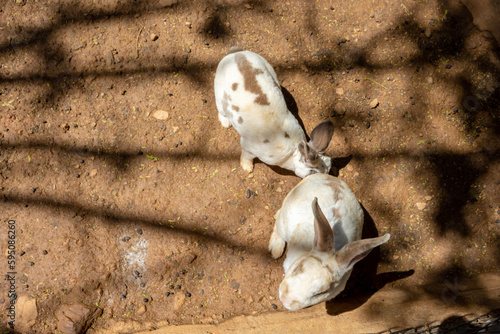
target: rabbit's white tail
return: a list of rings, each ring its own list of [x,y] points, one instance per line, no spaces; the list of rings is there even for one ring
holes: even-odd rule
[[[234,46],[230,47],[227,53],[228,54],[234,53],[236,52],[243,51],[243,49],[241,47],[237,46]]]

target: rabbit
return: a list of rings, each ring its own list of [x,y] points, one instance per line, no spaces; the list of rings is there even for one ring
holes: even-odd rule
[[[277,75],[269,63],[258,54],[232,47],[218,65],[214,81],[214,88],[216,104],[219,114],[219,119],[222,126],[227,128],[233,126],[241,136],[241,150],[240,165],[245,171],[252,172],[254,158],[258,158],[263,162],[269,165],[276,165],[288,170],[294,171],[296,175],[302,178],[310,174],[319,173],[329,173],[331,166],[331,158],[324,153],[333,135],[333,124],[330,120],[324,121],[315,127],[310,134],[311,141],[307,142],[305,134],[295,117],[288,111]]]
[[[344,181],[327,174],[315,174],[306,177],[294,187],[286,197],[281,208],[276,214],[276,221],[269,243],[269,250],[275,260],[284,254],[286,242],[288,250],[284,264],[284,278],[279,287],[279,297],[284,307],[292,311],[308,307],[333,298],[343,291],[355,263],[361,260],[374,248],[388,241],[390,234],[375,238],[361,240],[363,221],[363,211],[355,196]]]

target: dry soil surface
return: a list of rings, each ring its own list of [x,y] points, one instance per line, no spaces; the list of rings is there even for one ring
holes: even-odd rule
[[[299,179],[289,172],[258,163],[251,175],[239,167],[239,134],[219,124],[213,93],[213,80],[217,64],[233,44],[260,54],[277,70],[290,110],[296,113],[308,131],[325,118],[334,121],[335,132],[327,153],[335,159],[332,173],[348,183],[366,210],[365,238],[391,232],[391,240],[356,266],[347,290],[337,299],[376,294],[381,287],[428,286],[437,302],[458,302],[460,281],[500,269],[500,125],[499,121],[500,79],[498,1],[420,0],[238,1],[112,0],[94,1],[4,0],[0,2],[0,234],[2,275],[15,275],[15,279],[0,281],[0,329],[9,329],[12,289],[18,294],[14,331],[21,333],[126,332],[150,329],[168,325],[217,323],[235,316],[284,311],[277,294],[284,260],[273,261],[266,250],[277,209]],[[450,287],[435,291],[436,283]]]

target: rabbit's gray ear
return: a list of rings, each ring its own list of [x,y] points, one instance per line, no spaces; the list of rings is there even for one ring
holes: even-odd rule
[[[390,234],[386,234],[380,237],[367,239],[358,240],[350,243],[341,248],[335,255],[338,263],[339,267],[346,271],[346,272],[352,269],[355,264],[369,254],[372,249],[388,241],[390,237]]]
[[[316,196],[312,203],[312,207],[314,218],[314,244],[313,242],[314,249],[323,252],[330,252],[334,247],[334,236],[333,231],[328,221],[319,206],[318,201]]]
[[[304,161],[309,163],[315,161],[318,157],[317,152],[313,149],[304,141],[300,143],[299,142],[298,149],[304,159]]]
[[[325,151],[329,144],[333,135],[334,130],[334,126],[331,120],[326,120],[317,125],[312,131],[310,135],[310,144],[312,148],[316,151],[321,153]]]

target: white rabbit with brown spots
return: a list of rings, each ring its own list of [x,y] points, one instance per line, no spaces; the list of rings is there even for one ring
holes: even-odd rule
[[[285,276],[279,287],[279,296],[284,307],[290,310],[298,310],[333,298],[343,291],[355,263],[362,259],[374,248],[388,241],[391,235],[387,234],[380,237],[368,239],[361,239],[363,223],[363,211],[354,194],[344,182],[330,175],[324,174],[316,174],[307,177],[294,187],[286,197],[281,208],[276,214],[276,221],[269,245],[269,249],[274,259],[281,257],[284,252],[286,243],[288,248],[284,266]]]
[[[222,59],[217,68],[214,83],[215,98],[221,124],[225,127],[233,126],[241,136],[241,145],[242,151],[240,161],[242,168],[250,173],[253,169],[253,161],[256,157],[268,165],[276,165],[292,171],[301,178],[313,173],[329,173],[331,166],[331,158],[324,154],[333,134],[333,123],[329,120],[321,123],[314,128],[310,135],[311,140],[307,143],[305,134],[295,117],[288,111],[280,85],[275,72],[269,63],[262,57],[255,53],[232,48],[227,56]]]

